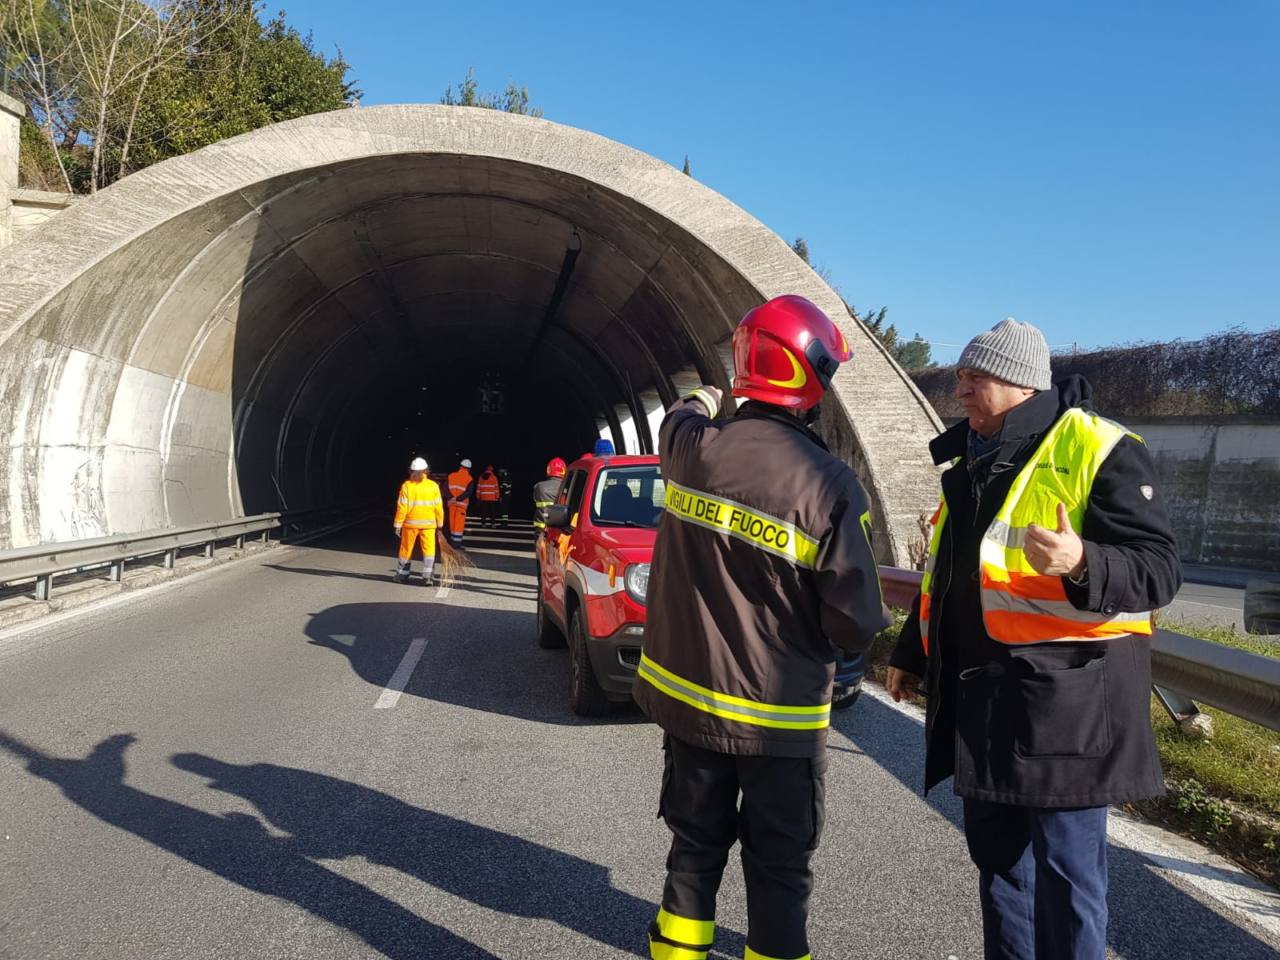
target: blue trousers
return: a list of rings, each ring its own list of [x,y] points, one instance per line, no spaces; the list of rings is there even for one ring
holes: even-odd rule
[[[1107,806],[1064,809],[1030,808],[965,799],[964,826],[970,855],[979,871],[986,960],[1104,960],[1108,914],[1106,840]]]

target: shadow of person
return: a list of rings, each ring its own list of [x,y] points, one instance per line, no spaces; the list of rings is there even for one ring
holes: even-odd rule
[[[600,943],[634,955],[644,949],[646,928],[656,913],[657,905],[613,887],[606,867],[515,836],[413,806],[386,793],[323,774],[265,763],[239,765],[188,752],[171,758],[177,768],[209,778],[211,788],[239,796],[254,805],[270,825],[291,835],[294,848],[305,857],[322,859],[361,856],[485,908],[523,918],[550,920]],[[739,949],[745,942],[735,933],[723,932],[722,944],[737,937]],[[580,951],[567,947],[560,955],[575,955]]]
[[[355,934],[376,951],[394,960],[496,960],[493,954],[439,926],[432,924],[387,898],[329,870],[304,854],[293,839],[272,837],[259,820],[246,814],[214,815],[134,788],[124,783],[126,749],[136,738],[125,733],[102,739],[84,759],[52,757],[0,731],[0,748],[26,761],[27,771],[58,786],[68,799],[97,818],[246,889],[295,904],[319,918]]]

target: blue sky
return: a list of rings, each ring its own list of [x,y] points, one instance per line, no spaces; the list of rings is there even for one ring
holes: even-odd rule
[[[1198,336],[1235,326],[1258,330],[1280,326],[1280,3],[1269,0],[1145,3],[773,2],[440,4],[386,0],[294,0],[287,17],[327,52],[340,45],[368,104],[435,101],[472,66],[485,91],[518,81],[550,119],[593,131],[678,165],[688,153],[694,175],[790,240],[801,234],[844,296],[860,307],[885,306],[900,331],[944,344],[961,343],[1007,314],[1039,325],[1052,345],[1093,345]],[[937,345],[934,356],[948,360],[959,350]]]

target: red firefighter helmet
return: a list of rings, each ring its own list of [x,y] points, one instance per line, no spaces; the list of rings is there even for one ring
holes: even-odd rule
[[[564,477],[567,472],[567,464],[562,458],[556,457],[549,461],[546,468],[547,477]]]
[[[735,331],[732,341],[735,369],[732,394],[784,407],[805,410],[812,408],[820,401],[840,364],[853,356],[845,337],[827,315],[808,299],[794,295],[783,295],[747,312]]]

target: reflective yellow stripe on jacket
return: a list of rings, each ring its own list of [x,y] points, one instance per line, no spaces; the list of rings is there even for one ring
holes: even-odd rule
[[[760,726],[781,729],[806,730],[822,729],[830,726],[830,703],[817,706],[788,706],[768,704],[717,692],[681,677],[661,666],[642,651],[638,675],[661,692],[694,708],[724,719]]]
[[[793,524],[737,502],[688,488],[669,481],[666,485],[665,501],[666,509],[681,520],[721,533],[788,560],[799,566],[812,569],[815,565],[819,546],[817,541]]]
[[[539,518],[539,511],[552,505],[555,502],[551,500],[534,500],[535,513],[533,523],[534,529],[545,529],[546,523]]]
[[[397,502],[395,525],[413,528],[433,528],[443,524],[443,502],[439,486],[431,479],[425,479],[417,483],[407,479],[402,485]]]

